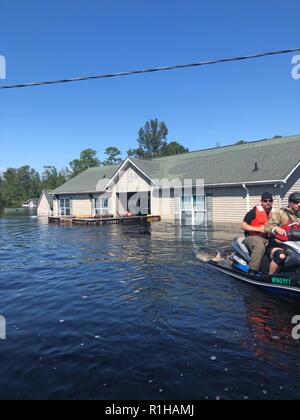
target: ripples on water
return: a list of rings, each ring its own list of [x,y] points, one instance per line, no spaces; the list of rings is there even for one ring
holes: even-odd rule
[[[298,303],[281,300],[249,286],[210,271],[195,258],[199,250],[214,250],[227,244],[233,237],[232,227],[207,232],[157,223],[147,226],[107,226],[102,228],[49,226],[36,219],[22,218],[0,218],[0,314],[7,318],[7,341],[0,341],[0,398],[137,399],[221,399],[299,398],[300,343],[291,338],[291,318],[300,311]]]

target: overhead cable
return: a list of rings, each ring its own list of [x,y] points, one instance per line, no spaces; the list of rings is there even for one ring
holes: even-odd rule
[[[25,83],[12,85],[8,85],[0,86],[0,90],[7,89],[16,89],[49,85],[71,83],[75,82],[92,80],[109,78],[118,77],[123,77],[127,76],[143,74],[166,71],[188,68],[190,68],[232,62],[236,62],[244,60],[251,60],[270,56],[281,55],[291,53],[300,52],[300,48],[296,48],[292,49],[282,50],[277,51],[267,52],[250,55],[235,57],[212,60],[208,61],[204,61],[188,64],[184,64],[162,67],[143,69],[145,70],[135,70],[115,73],[94,75],[57,80],[53,80],[40,82]]]

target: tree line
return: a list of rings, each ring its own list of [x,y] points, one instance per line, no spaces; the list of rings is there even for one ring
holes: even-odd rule
[[[42,174],[32,168],[28,165],[17,168],[9,168],[0,175],[0,207],[20,207],[21,203],[29,199],[38,198],[43,190],[54,190],[69,180],[78,175],[87,169],[93,167],[115,165],[122,163],[122,152],[116,147],[112,146],[105,149],[106,160],[100,161],[97,157],[97,151],[93,149],[87,149],[82,151],[79,158],[73,160],[69,163],[69,167],[59,171],[54,167],[46,167]],[[144,127],[139,130],[137,142],[139,147],[127,151],[127,156],[145,159],[155,158],[180,154],[189,152],[189,150],[176,141],[168,142],[168,129],[165,123],[154,119],[146,123]]]

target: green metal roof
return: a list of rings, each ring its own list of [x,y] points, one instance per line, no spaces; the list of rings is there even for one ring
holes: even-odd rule
[[[204,179],[206,185],[240,183],[255,183],[271,181],[284,181],[300,161],[300,135],[248,143],[198,151],[179,155],[155,159],[141,159],[129,158],[136,165],[152,180],[165,180]],[[107,167],[91,168],[54,191],[53,194],[61,194],[94,192],[103,190],[108,182],[116,173],[120,169],[121,165]]]

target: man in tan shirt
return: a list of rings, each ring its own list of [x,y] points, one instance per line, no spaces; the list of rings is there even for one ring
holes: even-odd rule
[[[287,236],[287,231],[281,227],[293,223],[297,223],[300,227],[300,192],[296,192],[291,194],[289,198],[289,206],[285,209],[281,209],[274,213],[268,222],[265,227],[265,232],[268,234],[272,234],[276,235]],[[285,262],[286,256],[284,248],[280,248],[279,244],[282,242],[276,241],[278,243],[278,247],[275,244],[271,252],[271,259],[270,270],[269,274],[272,275],[278,272],[280,267]]]

